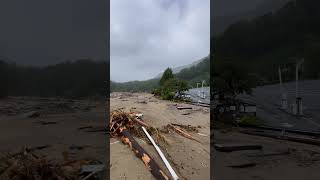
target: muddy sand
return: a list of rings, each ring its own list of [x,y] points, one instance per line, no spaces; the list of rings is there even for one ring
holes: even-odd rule
[[[35,150],[34,153],[38,155],[45,155],[48,159],[59,161],[63,159],[63,152],[67,152],[70,159],[90,159],[105,162],[106,156],[106,132],[102,132],[103,128],[106,124],[105,102],[99,98],[99,100],[90,99],[80,100],[61,99],[57,98],[19,97],[11,97],[0,100],[0,154],[13,153],[21,151],[25,147],[32,148],[48,146],[40,150]]]
[[[193,109],[178,110],[176,107],[177,103],[157,99],[150,94],[144,93],[112,93],[111,95],[110,102],[111,110],[115,110],[121,108],[125,111],[130,111],[130,109],[144,114],[143,121],[152,126],[160,129],[170,123],[175,123],[185,125],[190,125],[196,127],[198,132],[189,132],[192,136],[200,141],[200,143],[196,141],[188,139],[174,132],[164,134],[169,143],[169,145],[163,143],[159,145],[169,162],[176,172],[180,179],[199,179],[203,180],[210,179],[210,140],[209,136],[210,132],[210,115],[209,108],[186,104],[178,104],[178,106],[191,107]],[[128,146],[120,142],[118,138],[110,138],[110,171],[111,179],[118,180],[116,179],[144,180],[155,179],[142,162]],[[169,172],[154,148],[147,140],[135,137],[136,141],[146,150],[168,176],[171,177]]]

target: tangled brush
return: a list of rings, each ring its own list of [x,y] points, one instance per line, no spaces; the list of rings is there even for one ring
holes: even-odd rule
[[[0,179],[5,180],[75,180],[80,179],[79,173],[79,169],[71,166],[65,166],[56,162],[50,161],[43,157],[39,157],[32,153],[22,153],[15,156],[7,155],[3,156],[0,160]]]
[[[109,123],[111,137],[115,137],[118,136],[117,131],[120,127],[125,127],[129,132],[135,136],[148,142],[149,141],[141,128],[141,124],[137,123],[137,117],[134,115],[137,113],[130,111],[132,112],[125,112],[119,109],[115,110],[110,113],[110,125]],[[146,128],[152,137],[153,136],[155,140],[157,143],[162,142],[163,142],[167,145],[169,145],[169,141],[167,139],[157,128],[150,126]]]

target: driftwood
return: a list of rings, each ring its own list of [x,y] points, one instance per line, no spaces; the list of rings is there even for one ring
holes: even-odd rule
[[[171,128],[179,134],[187,138],[198,142],[201,143],[201,142],[193,137],[188,133],[179,128],[174,126],[170,124],[167,124],[169,125],[167,126]]]
[[[171,125],[176,126],[178,126],[186,130],[187,131],[194,132],[198,132],[198,127],[193,126],[189,125],[185,125],[173,123],[171,123]]]

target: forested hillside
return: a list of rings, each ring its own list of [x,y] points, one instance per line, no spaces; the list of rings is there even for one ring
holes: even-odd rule
[[[0,60],[0,81],[1,85],[0,90],[0,96],[55,96],[78,97],[97,95],[105,95],[108,91],[107,80],[109,75],[107,62],[101,61],[99,62],[91,60],[80,60],[72,62],[66,62],[54,65],[44,67],[26,66],[19,65]]]
[[[288,67],[287,71],[284,75],[285,80],[290,80],[294,78],[294,65],[296,61],[304,58],[305,60],[301,74],[301,78],[314,79],[320,78],[319,68],[320,66],[320,12],[318,8],[320,5],[320,1],[312,0],[296,0],[288,3],[277,11],[269,13],[251,20],[246,20],[240,21],[232,25],[221,35],[214,38],[213,47],[215,56],[213,65],[225,62],[231,63],[236,66],[245,66],[247,74],[253,74],[259,79],[266,82],[273,82],[278,80],[278,66]]]
[[[158,79],[152,79],[144,81],[133,81],[121,83],[119,83],[111,81],[110,84],[110,88],[111,92],[149,92],[153,90],[154,88],[158,87],[159,81],[160,79],[156,78]]]
[[[267,13],[278,9],[288,2],[293,0],[240,0],[242,1],[236,0],[215,0],[211,3],[213,3],[213,18],[211,18],[211,25],[212,23],[211,33],[215,35],[222,33],[228,26],[234,23],[239,20],[244,19],[250,19]]]
[[[208,86],[210,82],[210,57],[208,56],[205,58],[199,63],[195,66],[189,67],[191,68],[186,68],[177,73],[176,76],[179,79],[184,80],[188,82],[189,86],[196,87],[197,82],[198,83],[201,83],[202,80],[205,80],[205,85]]]

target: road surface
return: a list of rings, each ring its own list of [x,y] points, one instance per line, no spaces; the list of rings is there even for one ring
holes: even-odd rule
[[[185,92],[191,96],[191,100],[194,102],[199,102],[203,103],[210,104],[210,87],[204,87],[202,92],[202,88],[197,88],[189,89],[189,91]],[[203,95],[204,93],[204,97],[203,99]]]
[[[257,116],[263,125],[273,126],[278,127],[283,127],[289,129],[301,130],[308,131],[315,131],[320,132],[320,80],[309,80],[299,82],[300,96],[302,98],[303,110],[303,116],[296,116],[289,112],[291,111],[286,112],[280,109],[281,97],[281,93],[279,85],[269,85],[261,87],[254,88],[252,95],[242,95],[238,97],[247,102],[252,103],[257,105]],[[288,104],[289,108],[295,101],[295,82],[284,83],[284,88],[288,98]]]

